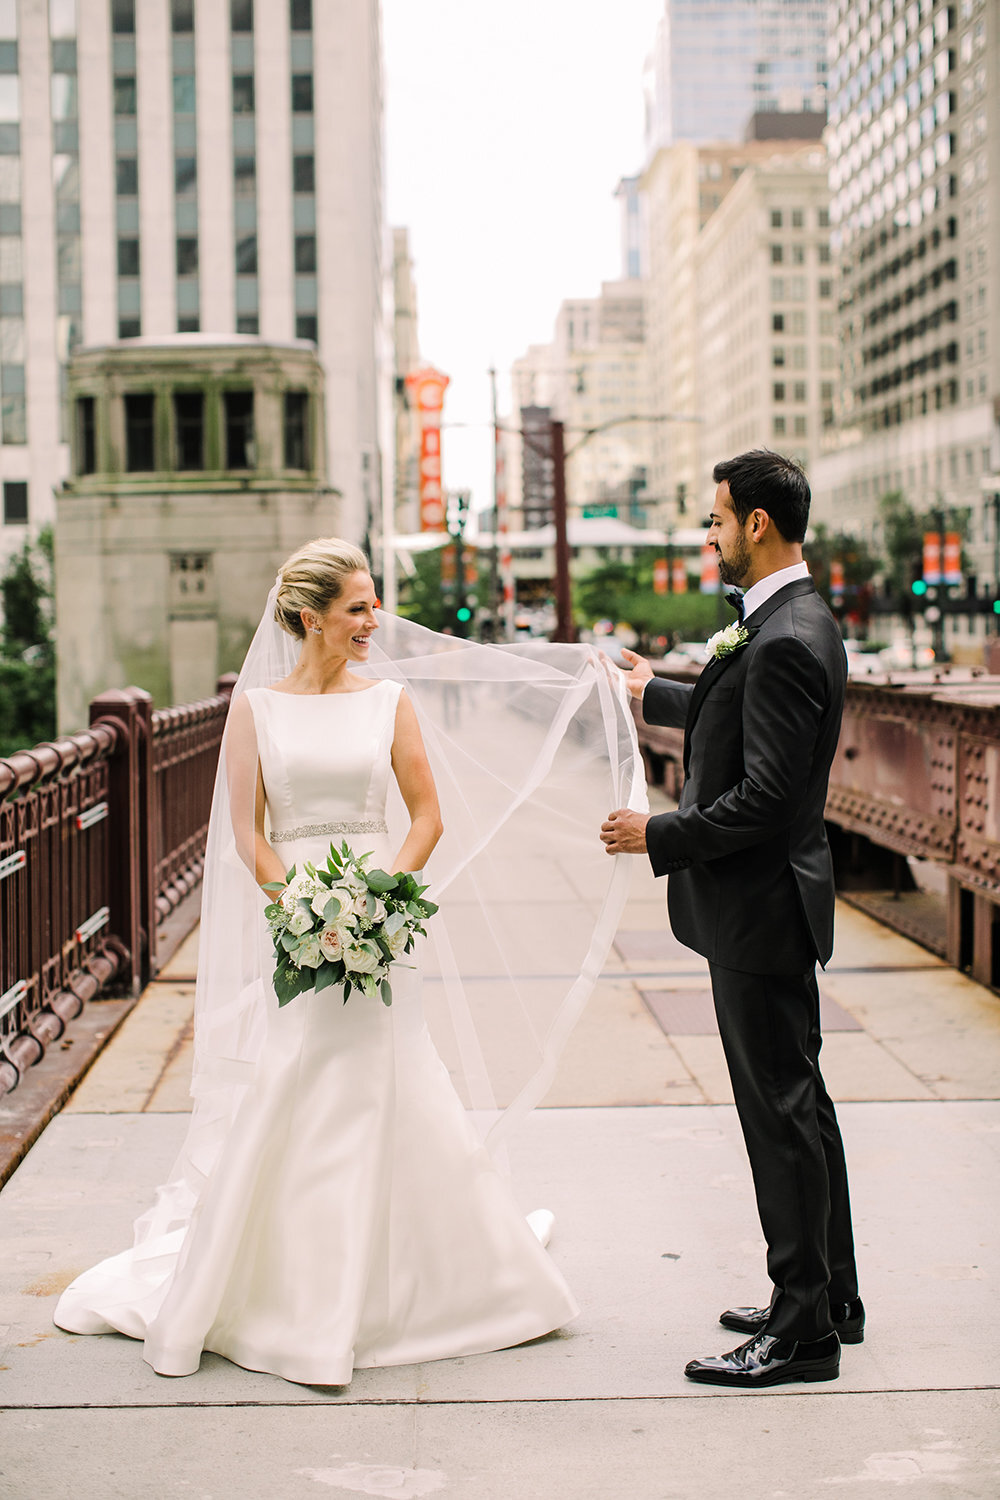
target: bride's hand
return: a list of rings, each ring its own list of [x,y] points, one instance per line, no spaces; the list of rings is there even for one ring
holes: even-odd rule
[[[646,685],[654,675],[651,667],[645,659],[627,648],[621,648],[621,654],[627,664],[625,671],[625,678],[626,686],[631,696],[641,700]]]

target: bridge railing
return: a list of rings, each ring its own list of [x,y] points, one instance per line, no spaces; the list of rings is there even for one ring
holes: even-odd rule
[[[845,895],[884,922],[927,947],[984,984],[1000,990],[1000,676],[975,668],[936,667],[849,680],[842,730],[831,774],[826,811],[827,824],[844,835],[841,851],[834,845],[835,865]],[[683,783],[683,730],[647,726],[633,705],[649,779],[663,784],[668,794],[678,797]],[[899,898],[914,888],[909,859],[936,865],[943,894],[921,903]],[[660,674],[694,682],[698,670],[666,672]],[[879,900],[873,892],[885,886],[892,900]]]
[[[137,688],[109,691],[91,703],[89,730],[20,751],[0,762],[0,1095],[10,1091],[90,999],[104,990],[137,995],[157,968],[162,924],[200,881],[214,778],[233,678],[220,679],[216,696],[201,703],[154,712],[149,695]]]

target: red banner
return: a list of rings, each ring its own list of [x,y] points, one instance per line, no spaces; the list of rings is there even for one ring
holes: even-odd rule
[[[964,580],[961,555],[962,550],[960,533],[949,532],[944,534],[943,565],[943,583],[948,586],[954,586],[962,584]]]
[[[686,563],[682,556],[673,559],[672,572],[672,591],[676,594],[686,593],[688,586]]]
[[[446,527],[445,506],[442,485],[441,448],[441,421],[445,391],[449,383],[449,377],[429,367],[412,372],[406,376],[406,384],[417,410],[421,429],[419,479],[421,531],[444,531]]]
[[[668,564],[665,558],[659,557],[654,560],[653,573],[653,586],[655,594],[662,595],[668,593]]]
[[[924,582],[929,585],[938,585],[942,582],[941,571],[941,535],[937,532],[926,532],[923,539],[923,553],[922,574]]]

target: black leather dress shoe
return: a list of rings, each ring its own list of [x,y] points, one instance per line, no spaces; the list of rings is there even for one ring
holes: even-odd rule
[[[865,1311],[861,1298],[851,1303],[831,1304],[831,1316],[841,1344],[859,1344],[864,1341]],[[741,1307],[724,1311],[719,1320],[721,1325],[734,1331],[755,1334],[765,1329],[772,1309],[768,1306],[763,1308]]]
[[[815,1342],[789,1341],[762,1332],[728,1354],[690,1361],[685,1368],[685,1375],[695,1381],[732,1387],[757,1388],[796,1381],[815,1382],[836,1379],[839,1373],[840,1349],[838,1337],[834,1332]]]

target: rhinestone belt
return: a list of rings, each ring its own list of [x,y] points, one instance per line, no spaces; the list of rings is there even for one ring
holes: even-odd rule
[[[384,818],[359,821],[338,821],[298,826],[290,830],[272,831],[269,838],[272,843],[295,841],[320,835],[335,834],[359,835],[364,834],[388,834],[388,827]]]

